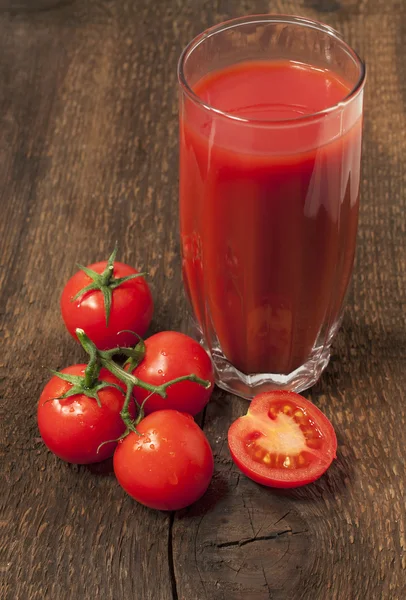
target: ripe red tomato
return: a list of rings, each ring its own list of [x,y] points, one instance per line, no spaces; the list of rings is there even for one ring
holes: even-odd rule
[[[81,327],[99,349],[104,350],[120,346],[130,346],[137,342],[135,336],[122,330],[128,330],[136,332],[142,338],[145,334],[151,321],[153,312],[153,300],[148,284],[141,276],[123,283],[111,291],[112,296],[111,307],[108,325],[106,325],[106,311],[104,295],[100,289],[92,290],[84,293],[79,299],[73,300],[82,289],[92,283],[92,278],[83,271],[78,271],[65,285],[60,301],[62,316],[69,333],[76,339],[75,329]],[[136,274],[139,272],[124,263],[114,262],[113,274],[114,280]],[[104,261],[89,265],[87,268],[101,275],[108,263]]]
[[[246,415],[236,420],[231,426],[228,433],[228,443],[233,460],[243,473],[255,481],[267,486],[285,488],[303,486],[319,478],[328,468],[336,456],[337,442],[333,427],[325,415],[316,406],[295,392],[276,391],[260,394],[253,399]]]
[[[148,383],[155,385],[160,385],[174,379],[185,375],[194,374],[203,379],[211,382],[210,388],[206,389],[197,383],[189,381],[184,381],[176,383],[167,389],[167,395],[165,399],[156,394],[152,395],[147,401],[144,408],[145,414],[164,409],[172,409],[195,415],[202,410],[209,400],[214,386],[214,375],[211,360],[206,352],[199,343],[184,334],[172,331],[165,331],[156,334],[145,340],[145,357],[133,372],[135,376]],[[138,404],[142,403],[149,393],[143,389],[136,387],[133,392]]]
[[[41,436],[48,449],[63,460],[73,463],[86,464],[102,461],[113,455],[117,443],[104,444],[97,453],[98,446],[106,441],[117,439],[125,431],[125,426],[120,416],[124,401],[124,392],[112,387],[107,387],[97,392],[102,406],[100,408],[95,399],[80,394],[64,399],[56,399],[68,391],[73,385],[54,375],[44,388],[39,401],[38,410],[38,425]],[[86,364],[78,364],[63,369],[61,373],[78,376],[84,375]],[[122,386],[121,382],[106,370],[102,369],[98,380]],[[130,406],[130,410],[134,417],[134,406]]]
[[[114,470],[119,483],[129,495],[139,502],[151,508],[162,510],[178,510],[187,506],[198,500],[207,490],[213,474],[213,455],[207,439],[203,432],[190,417],[173,410],[162,410],[153,413],[143,419],[137,427],[140,434],[132,433],[119,443],[114,454]]]

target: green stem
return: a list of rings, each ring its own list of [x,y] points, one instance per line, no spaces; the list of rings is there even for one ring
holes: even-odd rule
[[[141,380],[124,370],[118,365],[110,359],[105,359],[102,355],[101,360],[101,364],[119,379],[128,385],[132,385],[132,387],[139,387],[153,393],[157,394],[163,398],[167,398],[167,394],[166,390],[171,386],[182,381],[190,381],[195,382],[205,387],[206,389],[210,387],[210,381],[204,380],[193,374],[182,376],[165,383],[158,386],[153,385]]]
[[[82,329],[76,329],[76,334],[82,346],[91,357],[85,372],[85,386],[90,388],[96,382],[100,372],[101,367],[104,367],[126,385],[127,388],[125,400],[122,410],[120,414],[128,430],[137,432],[136,425],[141,421],[144,416],[144,409],[145,400],[139,408],[137,417],[133,422],[129,409],[129,405],[134,387],[139,387],[149,392],[151,396],[154,392],[163,398],[167,398],[167,389],[174,384],[184,381],[191,381],[203,386],[207,389],[211,386],[210,381],[204,380],[193,374],[181,376],[158,386],[153,385],[139,379],[118,365],[113,359],[114,354],[121,353],[127,353],[131,355],[130,349],[121,347],[106,351],[100,351],[88,337]]]
[[[132,386],[132,388],[137,386],[152,392],[156,392],[158,388],[155,386],[141,380],[136,377],[123,369],[116,363],[112,360],[103,356],[103,353],[99,353],[101,354],[101,364],[114,375],[124,383],[128,386]]]
[[[90,359],[85,371],[84,387],[88,389],[92,388],[98,380],[99,375],[101,366],[100,367],[99,356],[98,351],[96,347],[86,335],[83,330],[77,328],[76,332],[79,339],[83,347],[89,355]]]
[[[127,430],[134,431],[138,433],[136,430],[136,426],[142,419],[143,413],[140,419],[140,413],[135,421],[132,420],[131,415],[129,411],[129,404],[131,400],[132,396],[133,386],[128,385],[125,400],[120,415],[123,421],[126,426]],[[141,409],[140,412],[141,414]]]
[[[90,359],[88,364],[85,370],[85,374],[84,387],[89,389],[93,387],[93,385],[97,382],[100,371],[99,361],[96,352],[94,355],[90,355]]]
[[[111,265],[107,266],[103,273],[101,277],[102,285],[107,286],[110,284],[113,274],[113,266],[109,266]]]

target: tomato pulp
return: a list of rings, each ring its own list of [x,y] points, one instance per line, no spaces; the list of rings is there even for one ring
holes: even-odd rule
[[[254,398],[246,415],[238,419],[231,426],[228,433],[228,441],[231,454],[236,465],[251,479],[266,486],[285,488],[303,486],[316,480],[325,472],[336,456],[337,440],[333,427],[325,415],[314,405],[303,397],[293,392],[277,391],[260,394]]]
[[[338,323],[353,264],[358,216],[361,140],[361,110],[358,105],[316,117],[311,115],[337,104],[349,94],[352,86],[329,71],[286,60],[245,62],[210,73],[195,84],[193,91],[204,102],[236,118],[230,118],[206,109],[188,97],[183,98],[180,125],[180,214],[184,283],[195,315],[210,348],[218,341],[224,356],[242,372],[288,374],[304,364],[319,345],[328,345]]]

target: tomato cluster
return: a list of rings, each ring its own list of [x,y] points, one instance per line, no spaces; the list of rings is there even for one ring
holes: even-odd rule
[[[195,340],[179,332],[163,331],[143,340],[152,319],[153,303],[149,287],[142,274],[127,265],[115,261],[116,249],[107,261],[83,267],[67,282],[61,297],[61,312],[68,331],[79,341],[90,356],[89,363],[70,366],[53,376],[43,389],[38,406],[38,426],[44,442],[55,455],[68,462],[85,464],[102,461],[114,455],[113,464],[117,480],[128,494],[147,507],[163,510],[178,510],[194,502],[204,494],[213,475],[213,456],[208,440],[193,418],[207,405],[214,386],[213,368],[209,356]],[[233,461],[248,477],[261,484],[274,487],[297,487],[314,481],[326,471],[336,455],[337,442],[331,422],[310,402],[294,392],[276,391],[261,394],[254,398],[246,415],[236,420],[228,431],[228,444]],[[123,354],[127,359],[123,366],[116,359]]]
[[[53,376],[42,391],[38,407],[38,425],[43,441],[56,456],[68,462],[85,464],[102,461],[114,455],[114,471],[121,486],[135,499],[149,507],[164,510],[177,510],[195,502],[206,490],[213,475],[213,456],[208,440],[193,418],[207,404],[214,386],[213,368],[207,353],[196,341],[178,332],[167,331],[158,333],[143,341],[152,317],[153,303],[149,287],[142,274],[122,263],[115,262],[116,250],[108,260],[84,267],[67,282],[61,297],[61,312],[68,331],[81,342],[90,355],[90,363],[70,366]],[[115,359],[120,353],[128,357],[124,370]],[[133,349],[134,338],[138,343]]]

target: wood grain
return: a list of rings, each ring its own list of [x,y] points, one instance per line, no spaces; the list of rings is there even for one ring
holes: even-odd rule
[[[250,2],[242,0],[167,0],[163,2],[109,0],[61,2],[54,7],[9,1],[0,5],[0,340],[0,394],[2,405],[2,453],[7,475],[1,504],[2,600],[102,598],[116,600],[135,597],[144,600],[290,600],[399,600],[406,597],[405,482],[406,408],[404,385],[406,378],[406,168],[406,61],[406,4],[398,0],[283,0]],[[246,402],[217,390],[202,420],[216,457],[216,473],[207,495],[191,508],[173,515],[150,511],[127,498],[114,479],[110,462],[90,468],[66,465],[48,453],[38,437],[35,415],[38,396],[48,376],[45,367],[61,368],[82,358],[82,353],[65,331],[57,308],[60,292],[76,261],[87,263],[106,257],[118,238],[121,258],[151,273],[156,309],[152,330],[185,328],[185,306],[181,288],[177,218],[177,114],[176,61],[184,43],[207,26],[232,16],[270,11],[301,14],[324,21],[339,29],[368,62],[362,196],[357,262],[345,320],[335,344],[335,353],[325,376],[307,395],[332,419],[340,441],[338,459],[324,478],[310,487],[288,492],[269,491],[243,477],[231,462],[225,438],[229,424],[246,410]]]

